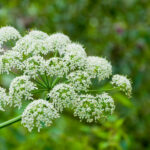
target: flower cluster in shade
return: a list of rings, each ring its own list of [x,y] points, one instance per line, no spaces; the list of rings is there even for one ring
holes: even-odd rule
[[[81,44],[72,42],[68,36],[61,33],[56,33],[49,35],[41,31],[35,30],[30,31],[28,34],[22,37],[16,29],[8,26],[0,28],[0,48],[2,49],[0,59],[0,74],[5,74],[13,73],[18,75],[11,81],[9,89],[7,89],[0,87],[0,110],[4,111],[6,109],[7,105],[21,108],[24,102],[28,104],[23,113],[21,122],[30,132],[35,127],[37,127],[39,132],[41,128],[45,126],[47,127],[51,125],[54,120],[59,117],[64,110],[71,110],[75,116],[79,117],[80,121],[84,120],[90,122],[98,121],[102,118],[106,118],[114,112],[115,106],[112,96],[106,91],[99,93],[98,89],[94,94],[90,91],[94,91],[93,80],[97,79],[98,83],[99,83],[103,80],[109,79],[112,75],[112,67],[110,62],[104,58],[96,56],[87,56],[85,49]],[[128,96],[131,96],[132,90],[130,80],[121,75],[114,75],[110,84],[115,89],[116,87],[122,91]],[[16,42],[14,46],[9,49],[5,49],[7,43],[12,40]],[[99,89],[101,89],[100,85]]]

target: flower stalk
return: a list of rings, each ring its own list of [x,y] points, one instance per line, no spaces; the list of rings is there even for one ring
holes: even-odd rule
[[[12,124],[21,120],[21,115],[18,116],[14,118],[4,122],[0,124],[0,129],[1,129]]]

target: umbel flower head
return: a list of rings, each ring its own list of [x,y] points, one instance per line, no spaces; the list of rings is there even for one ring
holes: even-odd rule
[[[4,73],[10,74],[9,73],[12,69],[16,69],[21,70],[23,69],[22,59],[23,59],[21,54],[19,52],[10,50],[10,51],[5,52],[1,57],[0,55],[0,72],[1,74]]]
[[[26,105],[25,109],[21,116],[21,123],[30,131],[37,126],[39,132],[41,128],[50,126],[53,120],[57,119],[64,111],[69,111],[71,112],[82,121],[83,120],[91,123],[95,121],[97,122],[101,120],[101,118],[106,118],[114,112],[115,106],[114,100],[111,94],[112,91],[118,89],[130,97],[132,90],[130,81],[124,76],[118,75],[114,75],[111,82],[109,80],[112,74],[112,67],[110,62],[104,58],[96,56],[87,56],[84,46],[77,43],[72,42],[70,38],[62,33],[57,33],[50,35],[38,30],[33,30],[22,37],[17,30],[12,27],[2,27],[0,30],[0,46],[2,46],[6,41],[6,49],[0,47],[0,74],[11,74],[16,75],[11,82],[9,89],[0,88],[0,110],[4,111],[6,105],[21,108]],[[15,45],[7,49],[7,40],[9,43],[9,39],[15,41]],[[110,89],[103,88],[103,84],[106,88],[111,86]],[[106,81],[101,84],[101,83],[104,79]],[[105,83],[110,86],[105,86]]]
[[[92,78],[96,78],[97,77],[99,81],[106,79],[104,78],[109,78],[112,73],[112,67],[110,63],[104,58],[102,58],[94,56],[89,56],[87,59],[86,71],[90,74]]]
[[[79,96],[79,97],[75,105],[74,106],[74,115],[77,116],[82,120],[86,120],[87,122],[91,122],[96,121],[102,118],[112,114],[115,108],[113,99],[106,93],[104,93],[99,95],[98,95],[95,97],[91,95],[88,94]]]
[[[0,47],[2,47],[2,45],[6,42],[10,40],[16,40],[20,38],[21,38],[21,36],[19,32],[14,28],[10,26],[8,26],[0,28]]]
[[[75,71],[71,73],[67,76],[68,81],[73,88],[74,86],[75,91],[87,91],[87,90],[90,86],[92,84],[90,75],[86,72],[79,70],[77,71]]]
[[[77,97],[77,94],[75,92],[73,87],[67,84],[61,83],[62,84],[58,84],[50,91],[49,96],[53,101],[55,107],[58,111],[62,112],[64,108],[69,108],[71,105],[72,107]]]
[[[44,100],[40,99],[39,100],[35,100],[29,104],[25,110],[22,115],[22,119],[21,123],[26,127],[27,127],[29,131],[33,131],[31,130],[35,127],[34,126],[38,128],[38,131],[40,131],[40,130],[43,126],[47,126],[47,127],[51,125],[53,120],[59,117],[59,115],[55,108],[54,108],[52,104]]]
[[[30,79],[29,76],[18,76],[20,77],[16,77],[15,80],[14,78],[10,85],[9,92],[9,102],[7,102],[11,105],[14,105],[14,107],[18,107],[20,108],[22,104],[22,101],[20,100],[33,100],[32,95],[32,93],[31,92],[36,89],[36,85],[34,83],[29,80]]]
[[[55,52],[57,52],[61,55],[63,55],[65,52],[66,47],[70,42],[71,44],[71,42],[68,36],[65,35],[61,33],[57,33],[50,35],[49,38],[48,37],[46,41],[50,44],[49,45],[50,49]]]
[[[73,44],[68,44],[66,48],[66,52],[64,56],[64,60],[65,60],[70,71],[73,71],[77,69],[79,70],[83,70],[85,67],[87,59],[87,55],[84,49],[80,44],[72,43]]]
[[[132,92],[132,88],[131,83],[129,79],[127,79],[127,77],[120,75],[117,74],[112,77],[112,82],[111,82],[114,86],[119,88],[121,91],[125,92],[126,95],[130,97]]]
[[[33,30],[29,32],[29,36],[37,40],[39,39],[40,40],[47,39],[49,37],[48,34],[41,31],[35,30]]]

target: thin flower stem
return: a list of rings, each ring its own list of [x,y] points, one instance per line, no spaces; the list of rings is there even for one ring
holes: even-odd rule
[[[1,129],[12,124],[21,120],[21,116],[21,115],[14,118],[4,122],[0,124],[0,129]]]
[[[48,91],[48,89],[39,89],[31,92],[34,94],[37,93],[40,93],[40,91]]]
[[[54,57],[57,57],[58,51],[56,51],[54,55]]]
[[[47,84],[46,86],[45,82],[42,81],[44,80],[41,80],[38,76],[37,78],[38,82],[42,84],[45,88],[47,88]]]
[[[40,77],[43,82],[46,86],[48,88],[47,80],[46,82],[45,80],[42,76],[41,74]]]
[[[48,88],[50,88],[48,77],[47,76],[45,71],[46,80],[48,85]]]
[[[53,82],[52,85],[52,89],[54,87],[57,82],[58,82],[60,78],[57,77]]]
[[[87,90],[93,92],[98,92],[109,91],[118,90],[120,88],[112,88],[110,89],[97,90]]]
[[[40,82],[36,80],[34,80],[40,87],[47,88],[46,86],[45,86]]]

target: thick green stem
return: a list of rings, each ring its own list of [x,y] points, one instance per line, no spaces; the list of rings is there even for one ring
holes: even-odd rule
[[[21,120],[21,116],[21,115],[14,118],[0,124],[0,129],[10,125]]]

